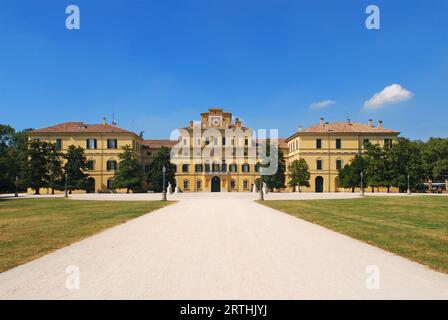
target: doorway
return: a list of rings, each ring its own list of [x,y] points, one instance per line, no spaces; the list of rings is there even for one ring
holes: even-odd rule
[[[211,192],[220,192],[221,186],[221,182],[219,177],[216,176],[211,179]]]
[[[318,175],[315,179],[315,192],[320,193],[324,192],[323,191],[323,177],[319,176]]]

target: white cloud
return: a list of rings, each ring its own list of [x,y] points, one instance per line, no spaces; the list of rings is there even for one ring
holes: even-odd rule
[[[311,104],[309,107],[313,109],[321,109],[331,105],[335,104],[336,102],[332,100],[325,100],[317,102]]]
[[[385,87],[382,91],[377,93],[371,98],[364,103],[364,107],[371,110],[376,109],[386,104],[390,104],[411,99],[413,97],[413,93],[405,89],[399,84],[392,84],[392,85]]]

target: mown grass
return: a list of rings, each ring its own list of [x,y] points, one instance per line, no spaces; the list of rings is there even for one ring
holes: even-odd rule
[[[419,196],[411,197],[397,197],[368,197],[360,199],[285,201],[265,201],[260,203],[344,234],[363,241],[428,266],[438,271],[448,273],[448,197]]]
[[[0,199],[0,272],[1,272],[34,259],[54,250],[68,245],[106,229],[162,207],[170,203],[159,201],[82,201],[63,199],[54,199],[43,198],[39,199]]]

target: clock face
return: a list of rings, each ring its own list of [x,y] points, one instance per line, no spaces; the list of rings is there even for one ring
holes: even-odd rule
[[[220,119],[216,117],[217,118],[212,118],[211,120],[211,124],[214,126],[219,126],[220,124]]]

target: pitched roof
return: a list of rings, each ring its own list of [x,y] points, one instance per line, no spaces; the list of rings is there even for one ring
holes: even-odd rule
[[[154,140],[143,140],[143,145],[147,146],[151,148],[161,148],[162,146],[170,148],[174,146],[177,142],[178,141],[167,140],[169,139],[162,139],[156,140],[152,139]]]
[[[308,128],[303,129],[300,131],[287,138],[287,141],[301,134],[318,133],[374,133],[381,133],[398,135],[400,132],[395,130],[383,128],[384,127],[373,126],[365,124],[353,122],[345,121],[343,122],[327,122],[324,124],[315,124]]]
[[[132,132],[112,125],[106,124],[86,124],[83,122],[66,122],[59,124],[40,129],[33,130],[32,133],[84,133],[82,132],[89,133],[125,133],[136,134]]]
[[[353,122],[343,121],[345,122],[333,122],[325,123],[324,125],[318,124],[312,126],[301,131],[303,132],[320,133],[331,132],[339,132],[362,133],[400,133],[397,131],[384,128],[380,127],[370,126],[365,124]]]

